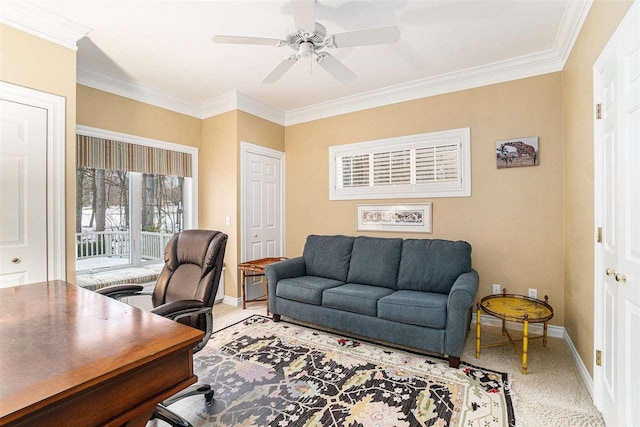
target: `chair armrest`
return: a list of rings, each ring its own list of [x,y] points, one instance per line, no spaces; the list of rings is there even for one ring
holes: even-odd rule
[[[106,296],[111,298],[118,299],[123,298],[129,296],[141,295],[140,293],[145,288],[141,285],[131,284],[121,284],[119,285],[115,285],[109,286],[96,290],[95,292]]]
[[[281,280],[289,278],[305,276],[306,274],[306,266],[303,257],[298,257],[268,265],[265,269],[265,274],[268,281],[268,292],[269,310],[271,313],[278,314],[276,307],[276,291],[277,283]]]
[[[181,300],[163,304],[150,311],[152,313],[171,319],[182,314],[199,314],[198,312],[204,307],[204,303],[199,300],[192,299],[188,300]]]
[[[447,318],[445,336],[445,353],[449,355],[460,357],[468,328],[468,319],[470,315],[470,309],[476,296],[479,284],[479,277],[477,271],[473,270],[470,272],[461,274],[456,280],[449,294],[447,306]]]

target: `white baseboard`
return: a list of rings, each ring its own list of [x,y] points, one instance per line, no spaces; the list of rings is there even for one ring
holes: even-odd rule
[[[240,297],[236,298],[225,295],[223,301],[221,301],[225,304],[230,305],[236,307],[240,307],[242,304],[242,298]]]
[[[566,343],[570,350],[574,360],[574,362],[588,391],[593,401],[594,386],[592,378],[589,374],[587,369],[571,339],[569,335],[565,330],[564,334],[564,338]]]
[[[548,336],[556,338],[565,338],[565,331],[564,327],[552,325],[548,325]],[[481,316],[481,324],[488,326],[501,327],[502,321],[494,317],[487,315]],[[542,335],[543,331],[543,323],[535,323],[529,325],[529,332]],[[507,322],[507,329],[522,331],[523,329],[523,324],[514,322]],[[476,324],[476,314],[472,313],[472,323]]]

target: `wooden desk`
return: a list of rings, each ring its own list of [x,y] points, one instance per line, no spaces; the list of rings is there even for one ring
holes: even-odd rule
[[[153,411],[155,405],[196,381],[193,371],[192,349],[203,336],[202,332],[127,305],[62,281],[52,281],[43,283],[0,289],[0,425],[23,426],[120,426],[144,426]]]
[[[267,301],[267,316],[269,315],[268,296],[268,289],[267,287],[265,297],[255,298],[250,300],[246,298],[246,278],[253,277],[264,276],[264,270],[267,265],[286,260],[288,259],[284,257],[272,257],[268,258],[263,258],[251,261],[248,261],[238,264],[238,269],[240,273],[241,292],[242,302],[242,308],[246,310],[246,302],[252,302]],[[268,285],[265,280],[265,286],[268,287]],[[251,273],[253,274],[247,274],[247,272]]]

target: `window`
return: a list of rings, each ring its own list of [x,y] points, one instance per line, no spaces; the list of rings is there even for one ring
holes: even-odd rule
[[[445,197],[471,196],[470,154],[470,128],[462,128],[453,130],[329,147],[330,200],[404,198]]]
[[[149,142],[140,138],[89,129],[84,131],[90,135],[77,135],[76,202],[76,269],[80,274],[100,270],[144,265],[163,261],[165,246],[173,233],[197,226],[196,221],[194,197],[196,181],[192,176],[197,164],[197,149],[185,148],[190,154],[155,147],[140,145]],[[127,138],[135,142],[116,141],[105,137],[123,139]],[[174,149],[173,144],[163,143]]]

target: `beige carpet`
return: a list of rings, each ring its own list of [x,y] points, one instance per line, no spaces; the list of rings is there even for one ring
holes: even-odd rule
[[[604,421],[595,407],[575,365],[569,349],[565,341],[559,338],[549,338],[547,348],[543,347],[541,339],[530,341],[528,369],[526,376],[521,373],[521,359],[514,351],[513,346],[503,346],[483,349],[479,360],[475,358],[475,325],[468,335],[462,358],[464,361],[486,368],[509,373],[511,377],[517,426],[564,426],[570,427],[586,426],[604,426]],[[482,326],[482,343],[503,341],[500,328]],[[520,337],[520,332],[514,331],[511,336]]]
[[[516,420],[516,425],[529,427],[558,426],[604,426],[601,416],[593,404],[590,396],[575,366],[569,350],[563,339],[549,338],[548,347],[544,348],[541,340],[531,341],[529,353],[529,367],[527,375],[522,375],[519,357],[515,354],[512,346],[506,346],[483,349],[480,359],[475,359],[475,329],[472,328],[467,340],[462,358],[469,363],[489,369],[493,369],[511,374]],[[244,319],[253,314],[266,315],[265,303],[253,303],[245,310],[222,304],[215,305],[214,318],[215,329],[220,329]],[[502,340],[500,329],[483,326],[483,343]]]

